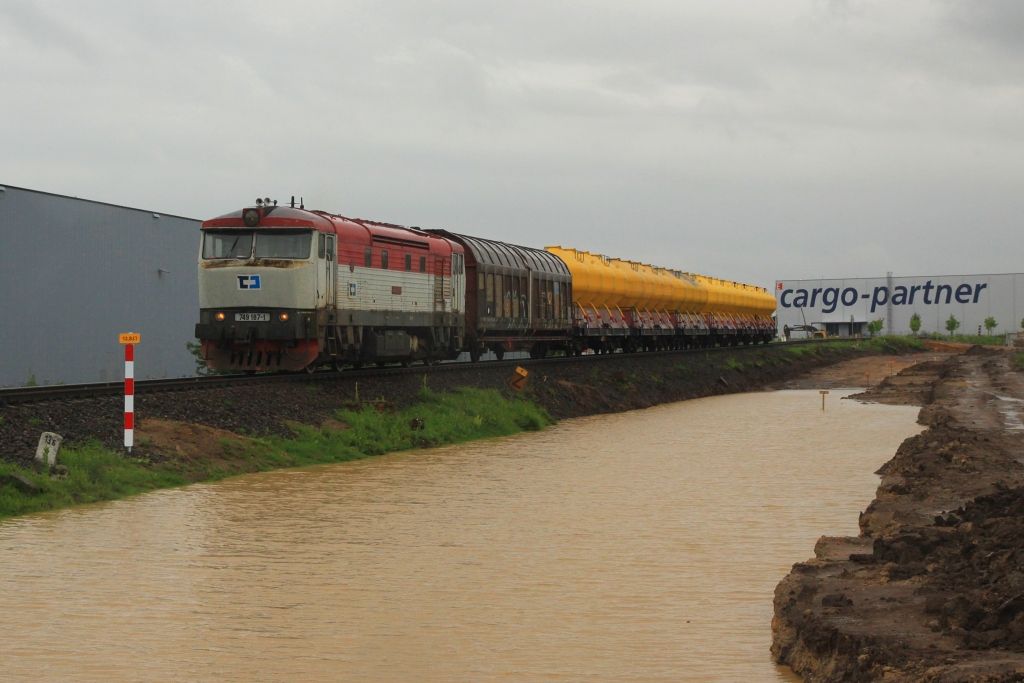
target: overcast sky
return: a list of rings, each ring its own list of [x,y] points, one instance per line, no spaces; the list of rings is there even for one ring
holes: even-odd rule
[[[535,246],[558,244],[771,286],[773,280],[794,278],[1024,271],[1024,3],[1020,0],[840,0],[574,1],[405,0],[253,2],[24,1],[0,0],[0,183],[201,218],[227,213],[261,196],[304,195],[307,207],[425,227],[438,227]]]

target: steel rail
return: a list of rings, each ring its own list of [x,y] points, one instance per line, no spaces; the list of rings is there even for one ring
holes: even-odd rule
[[[786,342],[776,342],[766,345],[720,346],[675,350],[624,352],[575,356],[555,356],[539,359],[524,358],[475,362],[465,361],[450,361],[429,365],[419,365],[403,367],[391,366],[358,369],[348,368],[342,371],[321,371],[314,373],[280,373],[217,375],[135,381],[136,396],[166,392],[210,389],[254,383],[313,382],[425,373],[469,371],[479,369],[513,368],[519,365],[540,366],[579,362],[613,362],[617,360],[708,353],[741,352],[759,348],[815,344],[850,340],[840,338],[820,340],[801,340]],[[26,404],[56,400],[89,398],[123,395],[124,381],[8,388],[0,389],[0,405]]]

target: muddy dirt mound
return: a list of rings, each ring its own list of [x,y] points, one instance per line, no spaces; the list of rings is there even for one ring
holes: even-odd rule
[[[926,405],[932,402],[932,393],[935,383],[940,379],[945,368],[948,355],[944,355],[941,360],[928,360],[900,371],[897,375],[888,376],[878,384],[861,393],[846,397],[854,400],[892,405]]]
[[[910,355],[882,354],[851,359],[832,365],[816,369],[799,377],[789,379],[778,387],[782,389],[829,389],[859,387],[873,387],[877,389],[880,382],[885,386],[897,386],[919,376],[922,383],[928,386],[935,380],[929,369],[918,370],[923,366],[927,368],[939,366],[952,354],[931,352]],[[907,404],[922,405],[917,394],[908,394],[905,399]],[[877,402],[890,402],[885,399]]]
[[[1024,432],[1010,428],[1020,416],[1017,400],[1024,397],[1019,375],[1010,371],[1008,354],[979,348],[952,358],[942,366],[917,368],[910,374],[934,377],[932,391],[906,390],[906,384],[892,381],[864,394],[869,398],[932,397],[919,418],[929,429],[905,441],[879,472],[882,478],[876,497],[861,516],[859,538],[821,538],[810,561],[798,564],[776,589],[772,652],[778,661],[787,664],[810,681],[1023,681],[1024,673]]]
[[[248,446],[251,440],[229,431],[205,425],[163,419],[149,418],[136,429],[135,439],[138,451],[147,455],[152,462],[175,461],[187,467],[187,462],[200,461],[216,466],[220,461],[227,465],[237,459],[231,454],[241,452]]]
[[[967,648],[1004,648],[1024,653],[1024,507],[1024,487],[1006,488],[978,498],[958,510],[939,516],[935,522],[935,542],[928,547],[927,558],[933,566],[922,592],[926,597],[926,612],[935,616],[936,626],[947,634],[962,638]],[[910,541],[906,546],[913,549],[917,544]]]

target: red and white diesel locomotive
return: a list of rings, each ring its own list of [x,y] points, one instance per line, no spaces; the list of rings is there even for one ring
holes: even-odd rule
[[[582,268],[586,258],[568,259],[561,247],[542,250],[438,230],[425,230],[307,210],[302,205],[279,206],[270,199],[203,223],[199,265],[200,318],[195,331],[209,368],[220,371],[311,371],[328,363],[339,369],[351,364],[451,360],[464,351],[475,361],[488,349],[501,358],[505,351],[523,350],[538,358],[552,351],[573,353],[679,347],[698,344],[767,342],[775,331],[769,315],[775,301],[764,289],[731,283],[763,294],[755,304],[735,298],[713,310],[717,299],[685,274],[632,263],[638,289],[635,302],[627,291],[611,301],[617,312],[573,297],[573,267]],[[673,286],[686,284],[692,310],[670,310]],[[632,264],[600,258],[605,265]]]

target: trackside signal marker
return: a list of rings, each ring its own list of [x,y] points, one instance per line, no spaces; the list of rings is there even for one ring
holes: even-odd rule
[[[134,346],[141,341],[141,335],[134,333],[121,333],[118,340],[124,347],[125,370],[124,389],[124,445],[130,454],[133,445],[134,436]]]

